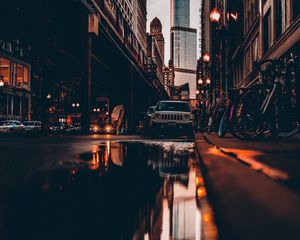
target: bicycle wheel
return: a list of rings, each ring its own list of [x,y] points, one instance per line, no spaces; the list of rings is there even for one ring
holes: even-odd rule
[[[240,135],[247,139],[253,139],[257,138],[261,136],[265,129],[266,124],[264,121],[261,111],[261,107],[266,98],[268,92],[263,86],[259,86],[250,89],[243,94],[237,102],[234,111],[235,125],[236,129]]]
[[[295,91],[292,91],[291,93],[282,97],[282,102],[281,100],[280,106],[279,129],[277,134],[278,136],[283,138],[290,137],[294,135],[299,132],[299,124],[296,113],[296,95]]]

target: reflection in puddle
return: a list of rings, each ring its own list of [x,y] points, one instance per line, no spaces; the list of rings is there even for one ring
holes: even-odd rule
[[[12,189],[7,196],[8,214],[5,219],[7,224],[1,226],[5,231],[0,235],[1,239],[118,239],[148,239],[152,240],[185,239],[217,239],[217,230],[214,224],[212,211],[206,199],[206,188],[192,147],[178,149],[175,144],[156,145],[144,143],[122,143],[106,141],[102,144],[92,146],[91,152],[78,155],[76,160],[79,164],[77,168],[73,166],[60,171],[39,173],[17,189]],[[86,162],[86,168],[82,166],[81,162]]]

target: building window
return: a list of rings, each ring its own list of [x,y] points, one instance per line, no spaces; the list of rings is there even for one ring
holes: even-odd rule
[[[270,10],[268,10],[268,11],[265,15],[263,19],[263,49],[264,53],[267,52],[271,45],[272,30],[271,27],[272,27],[271,22],[271,17]]]
[[[22,85],[24,77],[24,67],[21,65],[17,64],[17,75],[16,84],[17,82],[16,86],[19,88],[22,88]]]
[[[4,58],[0,58],[0,75],[4,76],[3,77],[3,81],[6,83],[4,84],[10,84],[11,74],[11,64],[9,60]]]
[[[275,22],[276,30],[276,38],[277,38],[286,30],[287,18],[286,10],[287,8],[287,4],[286,0],[276,0],[276,24]]]
[[[298,0],[292,0],[292,11],[293,15],[292,18],[295,19],[299,16],[300,12],[300,1]]]
[[[252,62],[256,62],[258,59],[258,36],[256,36],[252,43]]]

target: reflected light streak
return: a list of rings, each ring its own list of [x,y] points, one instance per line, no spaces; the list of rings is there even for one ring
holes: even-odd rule
[[[204,223],[209,223],[211,218],[209,214],[208,213],[204,213],[206,214],[203,214],[203,219]]]
[[[256,171],[260,171],[266,175],[274,179],[284,180],[288,180],[289,176],[287,173],[262,163],[256,160],[257,157],[265,155],[263,152],[259,151],[251,150],[239,149],[221,148],[219,149],[215,147],[210,147],[207,152],[208,154],[212,154],[216,156],[219,156],[224,157],[228,159],[232,159],[233,158],[229,156],[225,154],[225,153],[233,155],[239,160],[248,164],[252,169]]]
[[[108,156],[110,156],[110,145],[111,147],[110,141],[107,141],[106,144],[106,148],[108,152]]]
[[[167,240],[171,237],[169,236],[170,230],[170,212],[168,203],[168,199],[165,198],[163,201],[163,211],[162,228],[161,239],[163,240]]]
[[[205,184],[204,183],[203,178],[201,177],[196,177],[195,182],[196,186],[201,185]]]
[[[144,236],[144,240],[149,240],[149,234],[147,232]]]
[[[206,189],[203,187],[198,187],[197,190],[197,197],[200,198],[205,198],[206,196]]]
[[[92,160],[90,162],[90,169],[93,170],[97,170],[99,167],[99,163],[100,159],[99,156],[99,152],[94,152],[96,153],[92,153]]]
[[[201,238],[201,230],[202,226],[201,221],[201,214],[199,210],[197,210],[195,216],[195,240],[200,240]]]

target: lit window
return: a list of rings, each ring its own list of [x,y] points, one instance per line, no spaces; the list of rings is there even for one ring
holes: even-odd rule
[[[17,67],[17,87],[22,87],[22,84],[24,80],[24,68],[23,66],[18,64]]]
[[[4,76],[3,77],[3,82],[4,80],[5,84],[9,84],[11,76],[11,70],[10,65],[11,65],[10,61],[4,58],[0,58],[0,75]]]

